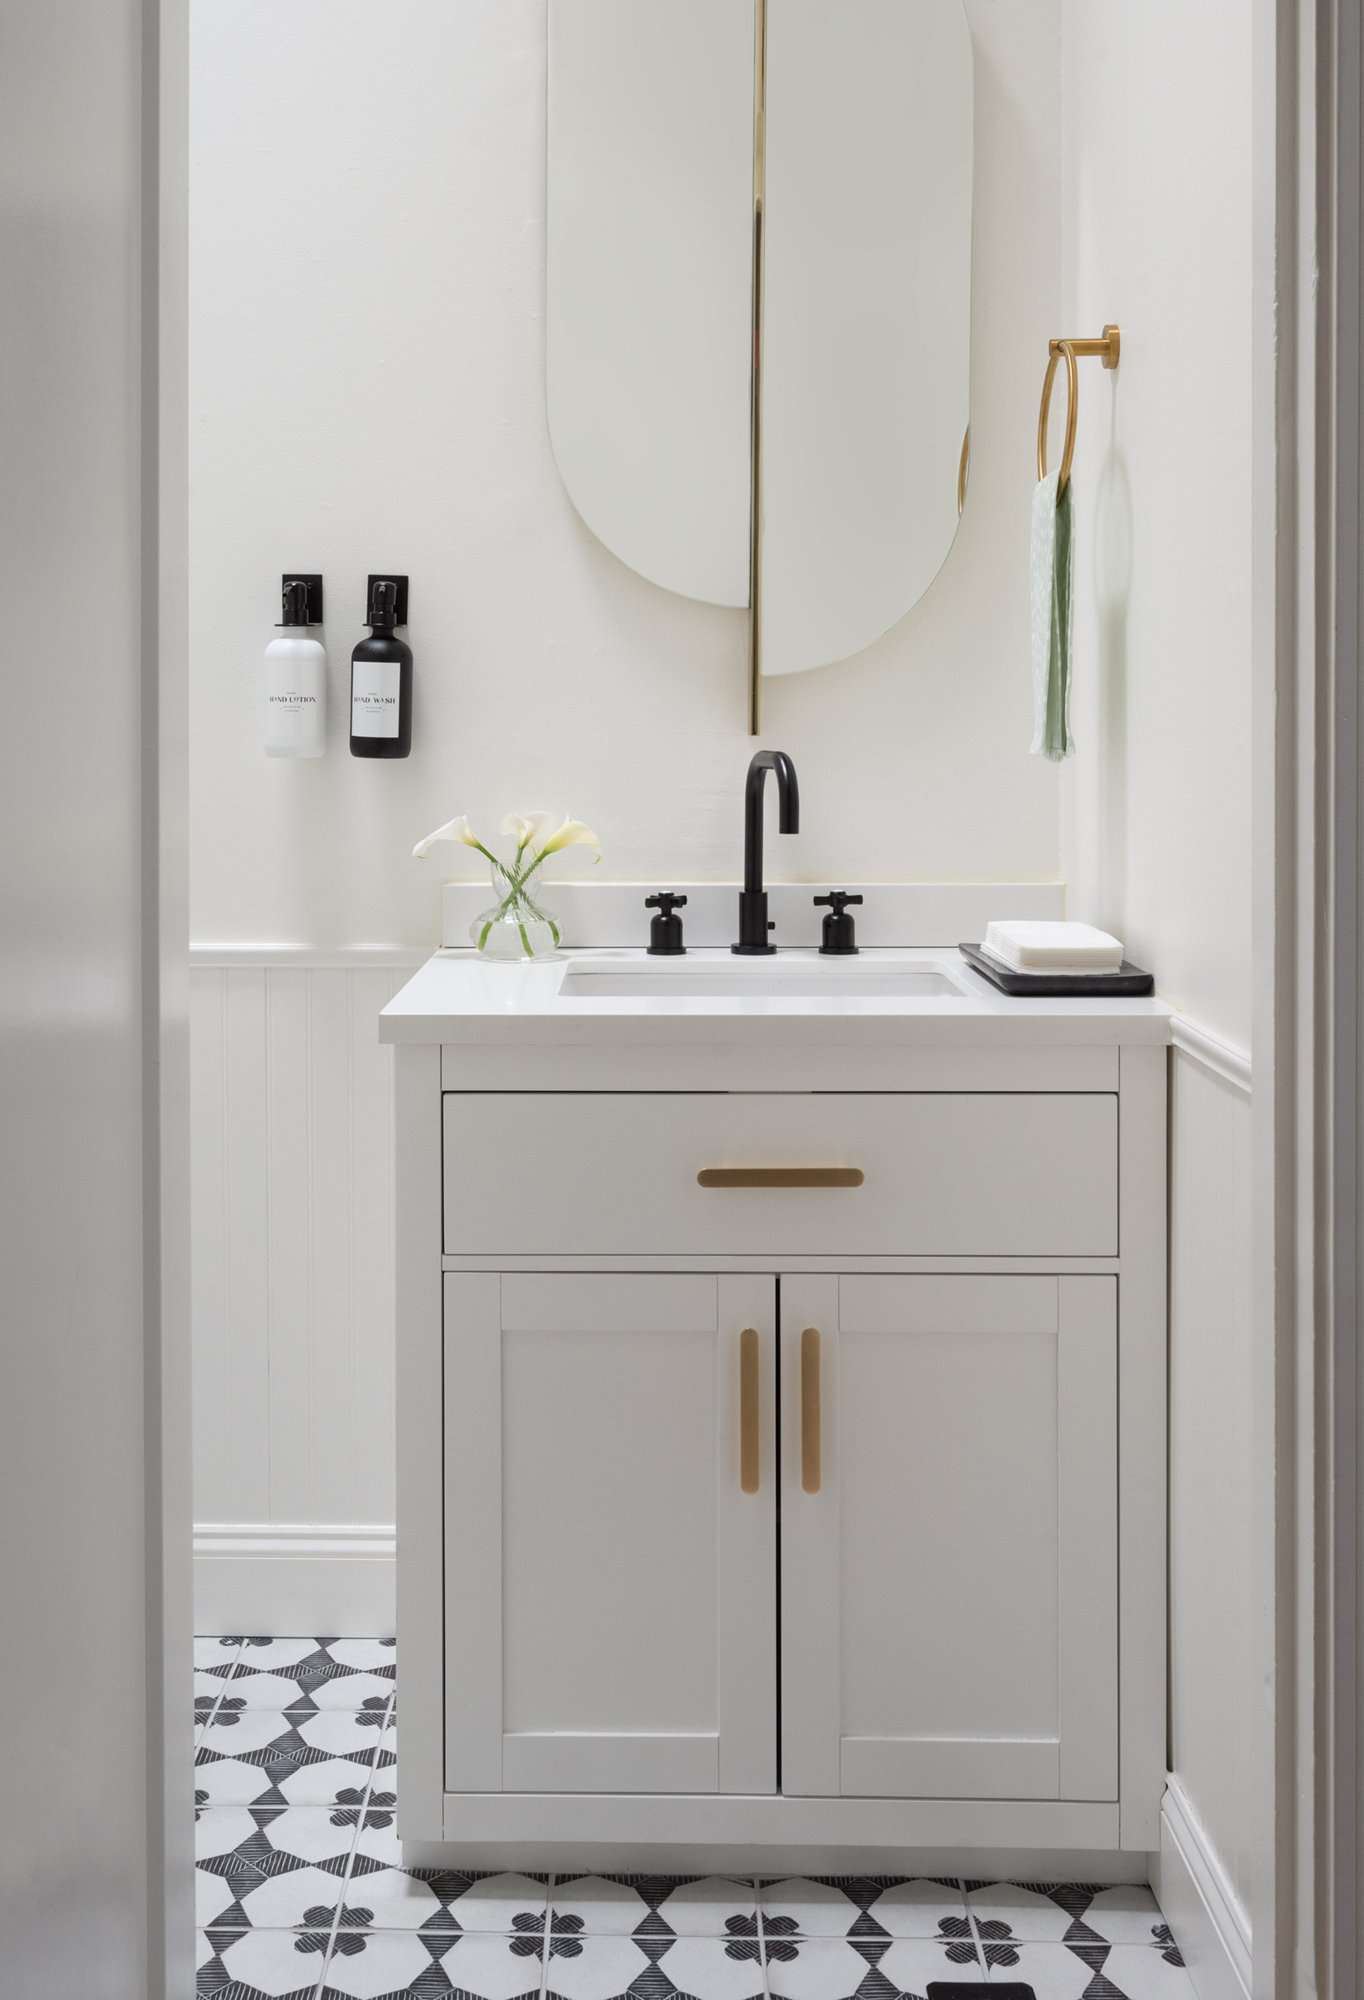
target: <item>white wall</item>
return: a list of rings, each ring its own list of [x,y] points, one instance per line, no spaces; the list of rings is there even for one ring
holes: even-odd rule
[[[594,542],[563,494],[543,417],[545,0],[194,0],[191,50],[192,935],[201,940],[333,947],[435,941],[438,874],[409,860],[412,840],[453,811],[557,804],[591,816],[606,844],[603,877],[737,879],[740,863],[747,627],[744,615],[690,603],[645,583]],[[799,879],[1055,880],[1060,795],[1055,773],[1028,756],[1026,523],[1037,354],[1055,318],[1059,273],[1059,1],[969,0],[977,56],[973,484],[956,547],[925,601],[860,659],[767,686],[766,738],[791,750],[802,773],[802,836],[770,849],[770,867]],[[350,1225],[378,1167],[352,1131],[339,1156],[327,1136],[331,1092],[372,1112],[387,1071],[352,1010],[374,981],[322,963],[286,975],[266,955],[195,974],[196,1519],[234,1534],[202,1537],[200,1618],[236,1622],[250,1565],[314,1528],[311,1576],[335,1578],[335,1530],[391,1521],[386,1241],[371,1239],[358,1288]],[[333,747],[320,765],[272,763],[256,747],[254,685],[286,567],[326,574]],[[367,570],[410,572],[417,711],[414,754],[404,765],[350,759],[343,706]],[[306,1226],[306,1257],[281,1249]]]
[[[2,672],[13,725],[0,800],[0,886],[5,912],[4,1008],[0,1020],[0,1268],[4,1275],[4,1388],[0,1398],[0,1574],[7,1715],[0,1842],[0,1990],[19,1999],[80,1993],[101,2000],[188,1991],[192,1978],[188,1601],[176,1587],[187,1568],[188,1481],[175,1488],[159,1431],[183,1425],[183,1408],[162,1362],[161,1281],[179,1246],[161,1233],[159,1132],[184,1116],[183,1092],[163,1100],[157,912],[171,901],[159,862],[158,723],[174,719],[157,688],[159,587],[156,342],[159,224],[155,156],[158,27],[171,29],[175,8],[148,0],[8,0],[0,78],[4,479],[0,486],[0,577],[7,603],[31,608],[6,628]],[[166,1348],[186,1341],[173,1295],[167,1302]],[[181,1513],[179,1542],[163,1540],[163,1510]],[[174,823],[177,767],[166,766],[168,816]],[[184,907],[167,957],[183,956]]]
[[[1066,0],[1063,12],[1063,251],[1066,329],[1089,334],[1111,319],[1122,324],[1122,364],[1115,376],[1082,362],[1080,440],[1076,463],[1076,761],[1067,773],[1063,850],[1074,912],[1114,928],[1199,1033],[1233,1048],[1229,1071],[1241,1075],[1250,1036],[1251,295],[1251,9],[1229,0],[1189,8],[1174,0]],[[1249,1094],[1178,1050],[1171,1059],[1171,1765],[1236,1900],[1246,1903],[1255,1863],[1248,1849],[1257,1632],[1252,1593]]]
[[[413,840],[455,810],[563,805],[591,818],[606,842],[604,873],[620,879],[736,879],[740,866],[746,616],[684,601],[643,582],[592,540],[561,488],[545,432],[543,374],[545,0],[198,0],[193,10],[191,383],[192,432],[193,935],[204,940],[425,943],[435,937],[435,879],[407,857]],[[1056,774],[1028,754],[1026,511],[1039,349],[1055,320],[1059,267],[1057,0],[970,0],[976,47],[975,379],[971,497],[953,555],[921,606],[858,660],[767,687],[765,738],[792,751],[802,774],[802,835],[771,860],[798,879],[1055,880],[1059,864]],[[269,763],[256,748],[253,692],[285,567],[326,573],[333,748],[319,765]],[[415,747],[404,765],[349,758],[342,709],[368,569],[409,571],[416,670]]]
[[[1157,974],[1164,997],[1231,1044],[1248,1044],[1250,943],[1251,15],[1243,0],[1111,0],[1102,7],[1066,0],[1063,18],[1063,250],[1066,329],[1096,334],[1108,320],[1122,325],[1122,363],[1115,375],[1081,362],[1081,418],[1075,477],[1077,508],[1074,720],[1080,754],[1067,771],[1065,862],[1076,911],[1112,927]]]

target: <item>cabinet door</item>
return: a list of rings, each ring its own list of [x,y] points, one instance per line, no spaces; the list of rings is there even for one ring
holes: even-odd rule
[[[783,1790],[794,1795],[1106,1800],[1117,1797],[1116,1279],[1030,1276],[788,1277],[782,1278],[782,1578]]]
[[[445,1280],[446,1779],[449,1791],[769,1793],[776,1784],[775,1284],[772,1278],[687,1275],[448,1274]]]

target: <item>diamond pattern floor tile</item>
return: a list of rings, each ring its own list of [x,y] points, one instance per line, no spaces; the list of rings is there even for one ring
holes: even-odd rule
[[[195,1728],[200,1728],[207,1722],[237,1671],[239,1640],[232,1638],[195,1638],[193,1652],[193,1687]]]
[[[232,1694],[245,1707],[279,1711],[304,1708],[359,1710],[368,1707],[381,1709],[394,1692],[396,1673],[396,1651],[392,1644],[381,1641],[301,1638],[270,1640],[251,1638],[241,1642]]]
[[[1014,1939],[1035,1942],[1152,1944],[1161,1918],[1153,1894],[1143,1885],[1052,1884],[966,1881],[966,1905],[983,1939]]]
[[[391,1639],[203,1637],[195,1641],[198,2000],[556,2000],[895,2000],[924,1993],[930,1980],[1031,1984],[1039,2000],[1196,2000],[1187,1970],[1151,1893],[1143,1886],[859,1876],[763,1878],[633,1875],[550,1877],[405,1867],[397,1833],[396,1647]]]
[[[538,2000],[540,1989],[539,1956],[517,1956],[512,1941],[499,1936],[470,1934],[454,1937],[341,1930],[336,1939],[321,1988],[322,2000],[392,2000],[408,1994],[427,2000],[458,1994],[473,2000]]]
[[[628,2000],[657,2000],[675,1993],[691,1996],[691,2000],[762,2000],[765,1987],[755,1939],[727,1943],[722,1938],[686,1937],[660,1939],[599,1935],[551,1939],[546,1972],[545,2000],[617,2000],[617,1996],[628,1996]]]
[[[230,1687],[230,1694],[242,1707],[279,1711],[301,1709],[357,1711],[364,1709],[385,1709],[393,1694],[392,1683],[382,1675],[366,1673],[319,1674],[302,1671],[288,1673],[254,1670],[249,1667],[239,1670]]]
[[[313,2000],[321,1978],[329,1937],[327,1932],[307,1934],[255,1931],[225,1936],[212,1932],[199,1934],[196,1977],[196,2000],[302,2000]]]
[[[1014,1981],[1031,1985],[1037,2000],[1196,2000],[1192,1983],[1182,1965],[1169,1964],[1159,1949],[1151,1946],[1066,1945],[995,1942],[984,1946],[991,1984]]]
[[[508,1872],[470,1872],[405,1866],[391,1813],[366,1814],[358,1830],[346,1901],[347,1919],[367,1928],[417,1930],[429,1936],[467,1932],[501,1933],[513,1939],[515,1957],[542,1956],[548,1890],[547,1878]]]
[[[969,1940],[971,1931],[960,1882],[954,1878],[945,1880],[914,1878],[848,1876],[844,1877],[765,1879],[758,1884],[765,1936],[858,1937],[897,1936]]]
[[[1154,1949],[1147,1946],[1118,1944],[1109,1953],[1103,1968],[1104,1977],[1128,2000],[1196,2000],[1193,1983],[1177,1951]]]
[[[211,1670],[220,1666],[231,1666],[239,1654],[242,1643],[241,1637],[197,1636],[193,1642],[193,1661],[195,1669]]]
[[[203,1731],[196,1754],[195,1783],[209,1804],[360,1804],[373,1776],[392,1771],[396,1763],[396,1737],[387,1712],[234,1710],[223,1702]]]
[[[755,1891],[753,1881],[714,1876],[700,1878],[663,1875],[632,1874],[613,1876],[588,1875],[556,1880],[553,1905],[556,1926],[585,1933],[645,1937],[757,1935]]]
[[[317,1807],[268,1808],[224,1807],[201,1811],[196,1824],[196,1920],[205,1931],[234,1931],[248,1928],[329,1930],[337,1908],[356,1833],[355,1817]]]
[[[923,1995],[930,1981],[962,1981],[986,1977],[975,1944],[961,1939],[946,1944],[927,1938],[859,1939],[821,1937],[781,1941],[778,1947],[766,1946],[768,1988],[774,2000],[889,2000],[892,1994]]]

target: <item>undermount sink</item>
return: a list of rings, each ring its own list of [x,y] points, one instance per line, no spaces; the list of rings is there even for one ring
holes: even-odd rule
[[[870,998],[874,997],[963,999],[961,986],[931,965],[879,964],[867,958],[840,962],[813,958],[731,959],[656,959],[625,965],[614,963],[571,965],[559,986],[559,999],[580,1001],[618,997],[799,999]]]

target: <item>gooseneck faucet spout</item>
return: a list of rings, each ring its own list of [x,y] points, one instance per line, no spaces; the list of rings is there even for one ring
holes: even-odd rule
[[[745,838],[744,883],[739,899],[739,940],[731,948],[738,955],[768,955],[777,948],[769,942],[768,933],[772,926],[768,921],[763,862],[765,780],[769,770],[775,773],[778,790],[780,833],[793,834],[799,831],[799,793],[795,766],[786,752],[765,750],[756,753],[749,764],[745,789]]]

